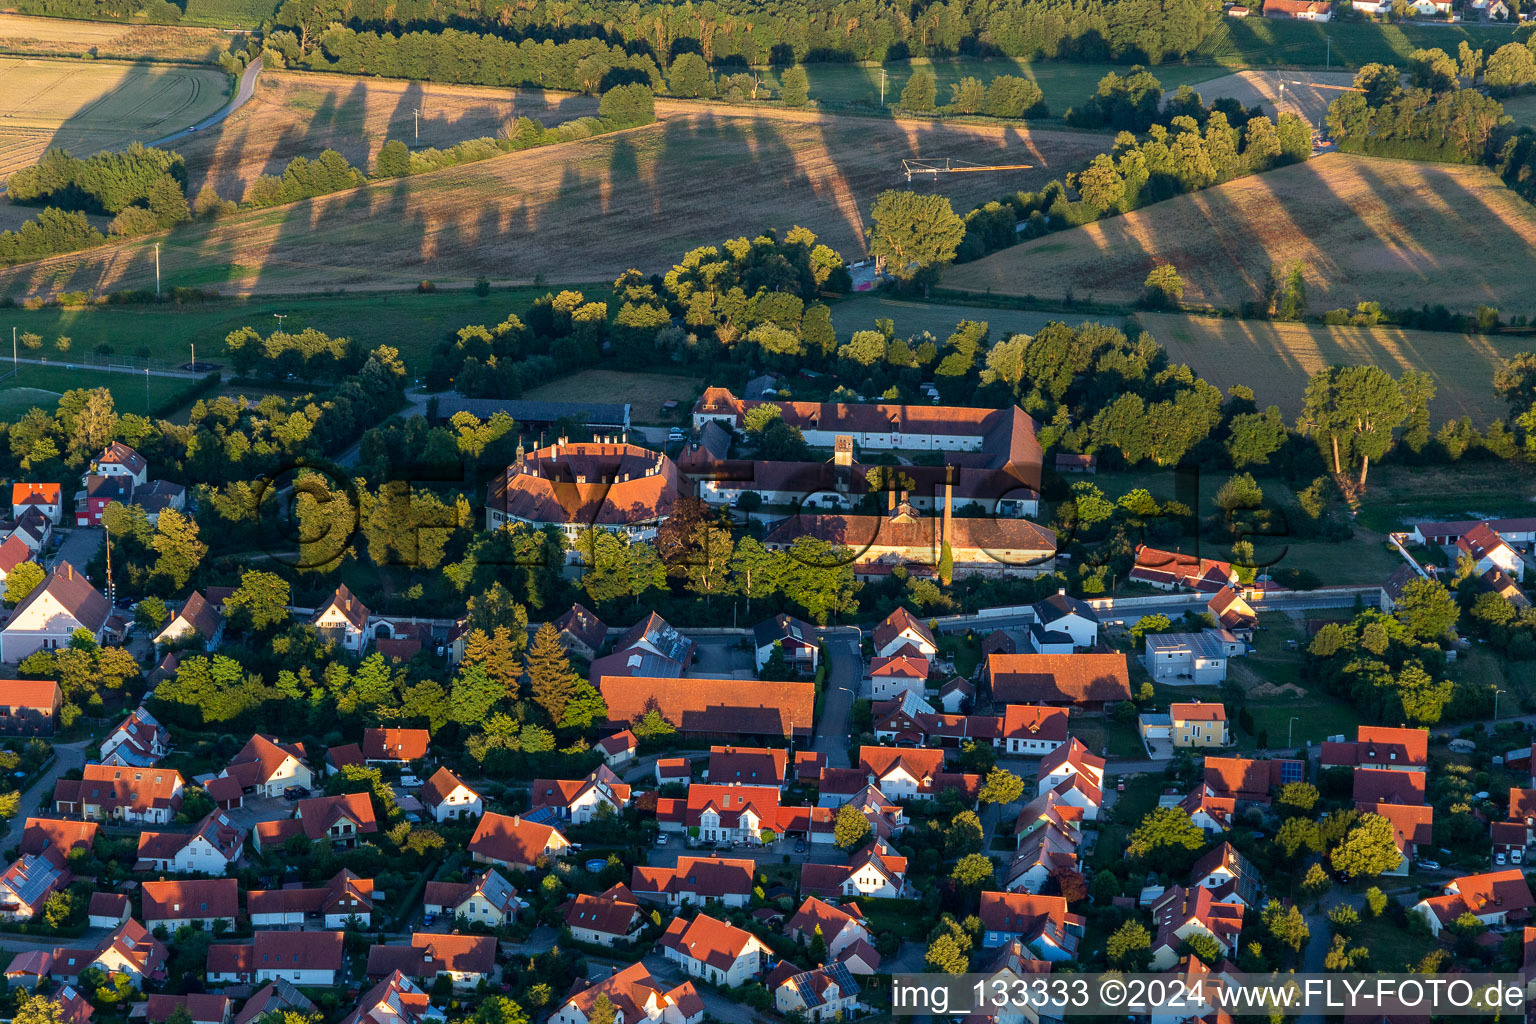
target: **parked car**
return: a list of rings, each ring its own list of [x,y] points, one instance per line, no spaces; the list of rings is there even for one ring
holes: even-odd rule
[[[400,786],[407,788],[418,788],[422,786],[424,782],[414,775],[403,775],[400,780]]]
[[[668,440],[673,443],[685,441],[686,435],[682,429],[674,428],[669,431]]]
[[[1500,852],[1495,855],[1494,861],[1496,865],[1504,866],[1507,862],[1507,857],[1504,852]]]
[[[289,786],[284,791],[284,795],[287,800],[294,801],[307,798],[309,794],[307,789],[297,786]]]
[[[795,853],[805,853],[808,847],[804,840],[798,840],[795,845]]]
[[[424,919],[424,925],[431,926],[434,922],[436,914],[430,912],[425,914]]]
[[[656,836],[655,843],[656,847],[663,847],[667,845],[669,840],[668,835],[663,833]]]
[[[1434,871],[1440,870],[1441,866],[1439,862],[1432,860],[1418,860],[1415,865],[1421,870]]]

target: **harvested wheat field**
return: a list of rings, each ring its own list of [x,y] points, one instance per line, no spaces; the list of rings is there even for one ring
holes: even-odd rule
[[[1283,69],[1264,71],[1243,71],[1198,83],[1193,86],[1207,104],[1219,98],[1233,98],[1246,107],[1260,106],[1271,117],[1282,111],[1297,114],[1313,125],[1320,124],[1326,116],[1328,105],[1345,91],[1352,89],[1354,72],[1317,72]],[[1165,99],[1175,95],[1177,89],[1169,89],[1164,92]]]
[[[49,147],[61,147],[82,156],[104,149],[125,147],[133,141],[147,141],[192,124],[218,111],[225,104],[229,77],[219,70],[172,66],[142,66],[123,63],[0,57],[0,177],[32,163]]]
[[[401,287],[425,279],[465,283],[483,274],[498,282],[608,280],[630,267],[662,271],[692,247],[766,229],[805,225],[851,259],[863,254],[864,218],[878,191],[905,186],[899,160],[908,156],[955,157],[981,163],[1030,162],[1033,170],[947,176],[937,184],[962,210],[1012,189],[1034,187],[1081,164],[1107,144],[1103,135],[832,118],[777,118],[746,113],[668,114],[663,123],[369,186],[276,209],[245,212],[220,221],[189,226],[169,236],[161,253],[165,284],[206,286],[239,292],[311,292],[330,287]],[[106,290],[153,285],[152,245],[139,239],[22,266],[0,274],[0,294],[27,295],[66,289]]]
[[[216,64],[219,54],[234,45],[244,46],[244,36],[223,33],[216,29],[79,21],[0,13],[0,51],[32,55],[80,56],[88,53],[97,58],[139,59]]]
[[[263,173],[278,173],[295,156],[317,157],[327,147],[339,152],[355,165],[368,168],[385,141],[394,138],[416,147],[416,110],[420,110],[420,146],[446,147],[465,140],[496,135],[507,121],[518,116],[534,117],[549,125],[597,113],[597,98],[577,95],[294,72],[262,71],[251,99],[216,128],[177,140],[173,147],[187,159],[191,194],[210,182],[224,198],[239,200],[250,183]]]
[[[1383,328],[1366,328],[1240,320],[1167,314],[1138,314],[1140,321],[1176,362],[1188,364],[1199,376],[1224,389],[1237,383],[1252,387],[1259,405],[1277,404],[1289,417],[1297,414],[1309,375],[1329,365],[1377,365],[1396,376],[1407,370],[1422,370],[1435,379],[1438,388],[1431,409],[1434,421],[1467,415],[1480,424],[1490,416],[1493,405],[1492,378],[1505,359],[1531,347],[1530,339]]]
[[[1310,309],[1316,312],[1373,299],[1392,309],[1438,304],[1466,312],[1485,302],[1509,314],[1536,314],[1536,276],[1530,272],[1536,236],[1536,210],[1506,189],[1495,174],[1484,168],[1364,158],[1333,153],[1290,167],[1257,175],[1033,241],[948,271],[945,286],[971,291],[1129,302],[1140,296],[1146,274],[1158,263],[1171,263],[1185,279],[1185,302],[1233,309],[1264,294],[1270,271],[1300,261],[1305,269]]]

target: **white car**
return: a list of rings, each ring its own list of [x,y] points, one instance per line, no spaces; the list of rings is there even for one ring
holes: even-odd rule
[[[403,775],[400,780],[400,785],[405,788],[420,788],[423,784],[422,780],[415,776],[411,775]]]
[[[662,847],[667,845],[669,837],[665,834],[658,834],[655,840],[655,846]]]
[[[1418,860],[1415,865],[1422,870],[1433,871],[1437,871],[1441,869],[1439,862],[1431,860]]]
[[[1505,853],[1501,852],[1495,855],[1495,863],[1498,865],[1505,865],[1507,862],[1507,858]]]

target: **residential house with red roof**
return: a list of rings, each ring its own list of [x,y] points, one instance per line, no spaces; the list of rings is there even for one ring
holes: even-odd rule
[[[859,986],[846,964],[836,962],[819,966],[811,970],[804,970],[788,960],[782,960],[764,983],[774,997],[775,1007],[781,1015],[796,1014],[802,1019],[818,1024],[857,1017]]]
[[[1422,899],[1410,909],[1410,913],[1422,915],[1434,935],[1438,936],[1444,927],[1453,923],[1465,913],[1470,913],[1485,925],[1496,930],[1530,920],[1532,905],[1536,902],[1521,870],[1516,868],[1475,875],[1458,877],[1444,886],[1443,895]]]
[[[1229,797],[1220,797],[1209,795],[1202,784],[1196,787],[1191,793],[1177,804],[1189,814],[1193,823],[1209,835],[1225,831],[1231,827],[1236,813],[1236,799]]]
[[[808,675],[815,674],[819,662],[820,642],[816,627],[800,619],[782,613],[756,624],[753,629],[753,643],[756,670],[761,672],[776,648],[782,651],[788,670]]]
[[[825,945],[827,955],[834,958],[846,948],[860,942],[871,944],[874,940],[869,928],[856,904],[850,903],[843,906],[835,906],[814,896],[807,896],[795,914],[784,927],[784,933],[799,944],[808,946],[819,931]]]
[[[239,899],[238,880],[231,878],[218,879],[146,882],[141,886],[144,923],[151,930],[162,925],[172,932],[183,925],[194,924],[211,930],[221,920],[233,929],[238,912]]]
[[[67,646],[77,630],[85,630],[99,643],[104,640],[111,607],[105,596],[93,586],[86,576],[66,561],[58,560],[45,580],[16,606],[0,631],[0,660],[15,665],[37,650],[55,650]]]
[[[111,934],[94,946],[54,948],[50,975],[57,981],[77,982],[82,971],[90,967],[96,967],[109,975],[120,974],[127,976],[134,988],[142,990],[145,981],[159,981],[165,978],[168,951],[165,945],[158,940],[138,921],[130,919],[121,925]]]
[[[170,739],[169,731],[145,708],[141,706],[129,714],[102,742],[100,749],[100,764],[127,767],[150,767],[165,755]]]
[[[584,779],[569,780],[535,779],[530,786],[531,808],[534,812],[544,808],[557,812],[561,819],[576,824],[585,824],[605,814],[618,815],[629,805],[633,790],[605,765],[600,765]]]
[[[127,894],[94,892],[88,905],[88,925],[92,928],[117,929],[131,917],[131,902]]]
[[[345,966],[343,931],[256,931],[250,942],[209,946],[207,977],[210,983],[234,983],[259,984],[282,979],[295,985],[328,987],[337,984]]]
[[[589,662],[595,659],[605,644],[609,627],[590,610],[580,603],[574,603],[569,610],[553,622],[561,644],[569,654]]]
[[[877,786],[883,794],[893,800],[914,799],[931,799],[947,789],[957,789],[971,799],[980,790],[978,776],[943,772],[944,750],[870,746],[860,746],[858,771],[864,774],[863,783]]]
[[[1355,805],[1360,814],[1377,814],[1387,819],[1392,825],[1394,842],[1401,856],[1398,865],[1382,874],[1400,876],[1408,874],[1409,866],[1417,857],[1418,847],[1431,844],[1434,814],[1434,806],[1394,803],[1366,803]],[[1525,826],[1519,823],[1496,823],[1492,825],[1496,838],[1501,824],[1511,824],[1520,842],[1518,848],[1522,853],[1524,848]],[[1514,862],[1519,863],[1521,858],[1517,856]]]
[[[1356,806],[1387,803],[1391,804],[1424,805],[1426,796],[1426,773],[1385,771],[1357,767],[1353,774],[1353,796]]]
[[[221,642],[225,627],[225,617],[221,606],[209,600],[199,591],[194,591],[167,624],[154,638],[156,645],[166,645],[178,642],[194,635],[199,637],[204,650],[214,650]]]
[[[802,866],[800,889],[803,895],[827,899],[866,897],[875,898],[902,898],[909,892],[906,877],[908,863],[906,858],[897,854],[892,846],[883,839],[876,838],[851,858],[847,865],[807,863]]]
[[[531,870],[543,859],[561,856],[570,851],[571,844],[561,832],[551,826],[528,821],[520,817],[487,812],[481,819],[468,847],[474,862],[504,867],[514,871]]]
[[[33,559],[35,552],[27,541],[25,532],[14,532],[0,543],[0,583],[4,582],[17,567]]]
[[[1214,594],[1238,582],[1232,563],[1138,545],[1134,553],[1135,564],[1129,574],[1129,579],[1162,590],[1171,591],[1185,589]]]
[[[1229,842],[1223,842],[1198,859],[1191,870],[1190,885],[1207,888],[1218,901],[1240,903],[1249,908],[1259,909],[1263,882],[1258,869]]]
[[[290,887],[274,890],[249,890],[246,895],[247,909],[253,929],[301,927],[317,921],[330,930],[345,929],[354,917],[366,927],[371,923],[374,903],[374,880],[361,878],[344,868],[322,886],[312,888]]]
[[[1240,640],[1251,642],[1258,627],[1258,614],[1237,589],[1225,588],[1214,593],[1207,604],[1207,611],[1215,618],[1217,626],[1228,631]]]
[[[781,789],[787,784],[788,770],[788,752],[782,748],[718,746],[710,747],[706,778],[710,784],[720,786],[771,786]]]
[[[1223,703],[1194,701],[1190,702],[1174,702],[1170,704],[1169,714],[1171,743],[1175,749],[1194,749],[1225,746],[1231,743],[1227,713]]]
[[[661,678],[681,676],[692,663],[695,651],[694,641],[669,623],[659,614],[653,611],[621,634],[609,655],[593,660],[589,669],[589,680],[596,686],[604,676],[631,676]]]
[[[705,1005],[691,981],[667,989],[651,975],[643,963],[635,963],[616,971],[607,978],[574,990],[550,1017],[551,1024],[589,1024],[594,1006],[600,997],[606,997],[622,1024],[700,1024],[705,1014]]]
[[[339,584],[332,596],[317,609],[309,622],[323,637],[333,640],[347,651],[360,654],[366,649],[371,638],[368,626],[370,611],[350,590],[345,584]]]
[[[379,832],[371,797],[368,793],[352,793],[298,800],[293,818],[257,823],[252,842],[258,852],[276,849],[292,837],[302,835],[312,841],[329,841],[335,848],[348,849],[356,846],[362,836]]]
[[[91,820],[107,820],[144,825],[169,823],[181,806],[183,783],[179,773],[170,769],[122,767],[107,765],[86,765],[81,780],[60,779],[55,783],[54,804],[56,813]]]
[[[39,984],[50,977],[53,960],[53,952],[44,950],[28,950],[15,955],[3,972],[9,988],[34,992]]]
[[[278,1014],[285,1010],[292,1010],[309,1016],[317,1011],[315,1005],[288,981],[280,979],[267,983],[244,1002],[233,1024],[251,1024],[273,1014]]]
[[[247,832],[222,811],[214,811],[202,819],[191,832],[161,833],[145,831],[139,834],[138,857],[134,870],[138,872],[168,872],[222,876],[230,865],[240,858]]]
[[[1223,956],[1235,955],[1238,936],[1242,928],[1244,908],[1240,903],[1218,901],[1210,889],[1198,886],[1192,888],[1176,885],[1152,902],[1151,910],[1156,930],[1152,945],[1152,968],[1159,971],[1166,971],[1178,961],[1182,944],[1194,934],[1205,934],[1215,941]]]
[[[1085,820],[1097,820],[1099,808],[1103,802],[1105,759],[1092,754],[1080,740],[1072,738],[1069,742],[1060,746],[1042,759],[1037,772],[1037,795],[1053,790],[1058,792],[1066,803],[1082,809]]]
[[[7,574],[23,561],[30,560],[39,561],[53,533],[53,523],[39,510],[27,510],[16,521],[7,539],[19,542],[11,545],[4,551],[6,562],[10,564]],[[21,548],[25,549],[29,554],[23,558]]]
[[[495,971],[497,941],[494,936],[426,933],[414,933],[408,945],[375,945],[370,947],[367,964],[367,976],[372,977],[386,977],[395,972],[417,979],[428,986],[439,977],[448,977],[456,990],[469,989],[490,978]]]
[[[1011,892],[1041,893],[1057,872],[1079,870],[1080,824],[1068,817],[1046,819],[1019,838],[1017,850],[1004,875],[1004,888]]]
[[[437,822],[479,817],[484,811],[482,796],[466,784],[448,768],[442,766],[428,779],[418,795],[423,805]]]
[[[666,959],[678,965],[687,974],[715,984],[737,987],[756,977],[772,955],[770,948],[751,933],[702,913],[689,920],[674,918],[658,942]]]
[[[1358,726],[1357,740],[1353,742],[1325,741],[1321,749],[1320,764],[1323,769],[1340,767],[1381,769],[1423,773],[1427,770],[1429,733],[1425,729],[1372,726]]]
[[[1068,730],[1069,714],[1066,708],[1019,704],[1009,704],[1005,708],[1002,720],[1002,744],[1005,751],[1013,755],[1036,756],[1050,755],[1069,740]]]
[[[873,649],[876,657],[885,658],[900,656],[916,657],[931,660],[937,655],[937,642],[931,629],[916,616],[904,607],[899,606],[875,627],[873,634]]]
[[[468,882],[460,883],[428,881],[424,894],[424,909],[428,915],[439,915],[455,920],[462,917],[469,924],[479,923],[492,928],[512,923],[523,904],[518,898],[518,890],[493,868],[488,868]]]
[[[60,523],[63,511],[62,485],[58,483],[17,482],[12,484],[12,518],[19,520],[27,510],[36,509],[49,519],[55,526]]]
[[[985,662],[984,675],[990,685],[994,702],[1004,704],[1070,705],[1092,710],[1101,707],[1108,702],[1131,700],[1128,663],[1124,654],[1098,652],[1069,654],[991,654]]]
[[[1069,913],[1066,898],[1015,892],[984,891],[980,895],[979,917],[982,925],[982,943],[984,948],[996,948],[1018,940],[1041,959],[1053,962],[1075,959],[1085,927],[1084,917]]]
[[[629,727],[641,719],[653,707],[686,738],[706,737],[742,742],[757,738],[811,737],[814,725],[815,685],[810,681],[781,682],[759,681],[745,685],[740,679],[702,678],[664,678],[604,675],[597,684],[607,705],[609,723]]]
[[[1497,569],[1517,581],[1523,581],[1524,571],[1524,561],[1521,555],[1496,531],[1487,523],[1480,523],[1458,538],[1455,543],[1455,557],[1466,556],[1473,560],[1475,574],[1479,575],[1492,569]]]
[[[53,734],[57,726],[59,712],[62,706],[62,691],[55,680],[0,679],[0,734],[37,736]]]
[[[638,751],[638,740],[632,731],[627,729],[600,739],[596,745],[603,755],[605,764],[612,768],[616,768],[634,760]]]
[[[639,901],[626,885],[619,883],[598,895],[577,894],[564,907],[564,922],[578,941],[611,947],[620,942],[633,942],[639,935],[645,923]]]
[[[418,985],[399,971],[395,971],[383,978],[360,999],[356,1008],[340,1024],[441,1024],[446,1018],[441,1010],[433,1006],[427,993]]]
[[[931,664],[928,658],[910,654],[901,654],[890,657],[875,657],[870,661],[867,673],[873,701],[896,700],[909,693],[921,698],[924,694]]]
[[[93,1017],[95,1010],[92,1004],[78,991],[73,986],[66,984],[60,988],[56,996],[61,1024],[89,1024]]]
[[[0,876],[0,920],[13,922],[29,920],[41,911],[45,902],[52,894],[65,888],[74,879],[66,865],[46,854],[21,854]]]
[[[1209,796],[1232,799],[1237,802],[1266,806],[1271,803],[1272,795],[1289,782],[1305,780],[1305,765],[1300,760],[1290,759],[1256,760],[1244,758],[1207,756],[1204,761],[1204,792]]]
[[[288,788],[293,787],[309,790],[314,785],[314,775],[307,762],[307,753],[302,744],[285,743],[275,737],[254,734],[221,772],[221,776],[238,782],[241,792],[268,797],[281,797]]]
[[[996,716],[949,714],[936,713],[928,703],[907,692],[900,699],[876,703],[872,706],[875,738],[879,744],[911,747],[932,746],[960,748],[970,742],[997,747],[1001,744],[1002,719]]]
[[[430,745],[430,734],[428,730],[419,728],[369,728],[364,730],[361,748],[366,764],[397,764],[402,765],[428,758]]]
[[[184,1010],[192,1024],[230,1024],[232,1017],[232,1002],[227,996],[207,993],[194,993],[185,995],[151,994],[144,1005],[142,1018],[151,1024],[166,1024],[178,1010]]]
[[[714,857],[696,857],[679,855],[675,866],[639,865],[633,867],[629,889],[638,899],[678,907],[686,903],[702,907],[715,900],[727,907],[743,907],[750,901],[753,892],[756,864],[754,860]]]
[[[571,443],[563,436],[554,444],[525,452],[520,450],[517,460],[489,483],[486,506],[486,528],[493,531],[508,523],[521,522],[535,527],[554,526],[573,539],[589,528],[609,530],[635,541],[652,540],[680,495],[678,467],[666,455],[615,439]],[[579,552],[572,550],[573,561],[580,558]]]

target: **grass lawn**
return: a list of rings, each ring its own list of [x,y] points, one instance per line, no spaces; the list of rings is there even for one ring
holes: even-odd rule
[[[111,392],[118,412],[145,414],[171,398],[189,392],[196,383],[193,379],[150,376],[54,366],[42,366],[21,364],[17,376],[0,381],[0,420],[14,421],[32,407],[40,407],[51,413],[63,391],[81,388],[107,387]],[[148,399],[146,404],[146,382]]]
[[[523,313],[548,287],[497,289],[483,299],[469,290],[445,290],[431,293],[387,292],[221,300],[197,304],[97,306],[80,308],[8,309],[1,324],[41,335],[47,348],[58,335],[70,336],[77,351],[94,353],[98,345],[109,344],[119,356],[150,359],[154,364],[184,364],[190,357],[189,345],[196,344],[199,361],[221,360],[225,336],[247,325],[265,335],[279,327],[273,314],[286,314],[281,326],[292,332],[311,327],[333,336],[351,337],[370,348],[385,344],[396,347],[413,371],[424,374],[434,347],[465,325],[496,325],[510,313]],[[595,285],[583,290],[607,294],[607,286]]]
[[[522,398],[529,400],[566,402],[599,401],[632,404],[631,418],[637,423],[656,424],[681,423],[691,416],[692,405],[705,386],[701,379],[691,376],[592,369],[545,383],[526,392]],[[670,414],[663,413],[661,406],[670,399],[679,404]]]
[[[239,28],[254,29],[273,16],[278,5],[272,0],[188,0],[180,23],[187,25],[205,25],[220,28]]]
[[[1458,652],[1457,660],[1449,666],[1449,674],[1455,680],[1472,685],[1491,686],[1505,691],[1499,698],[1499,714],[1504,717],[1536,711],[1536,663],[1507,660],[1489,645],[1474,643],[1470,649]]]
[[[1529,497],[1536,493],[1536,470],[1514,463],[1466,461],[1450,466],[1413,467],[1390,465],[1372,471],[1357,522],[1377,531],[1402,530],[1415,521],[1497,517],[1520,517],[1536,515],[1536,502]]]
[[[1124,853],[1129,834],[1149,812],[1156,808],[1164,783],[1162,774],[1126,776],[1126,789],[1116,794],[1116,803],[1101,815],[1096,843],[1092,858],[1092,867],[1088,876],[1100,869],[1116,870],[1124,859]]]
[[[1351,944],[1364,946],[1371,950],[1371,969],[1375,972],[1388,973],[1412,970],[1426,954],[1438,945],[1434,939],[1413,934],[1406,928],[1393,923],[1387,915],[1377,918],[1362,916],[1360,924],[1355,928]]]
[[[1048,323],[1059,321],[1075,324],[1094,317],[1084,314],[1050,313],[962,303],[926,302],[894,298],[872,293],[862,293],[838,300],[830,305],[834,325],[840,335],[848,335],[855,331],[874,329],[877,319],[891,319],[898,335],[904,337],[918,336],[925,331],[933,335],[941,342],[952,334],[956,325],[963,320],[985,321],[990,325],[990,338],[996,341],[1015,333],[1035,334]]]
[[[939,646],[941,653],[953,658],[957,674],[968,679],[973,678],[981,660],[980,642],[982,634],[978,632],[973,640],[964,635],[944,634],[939,638]]]
[[[1343,734],[1352,736],[1362,719],[1352,704],[1300,679],[1306,639],[1301,624],[1282,614],[1263,614],[1260,620],[1264,628],[1257,633],[1254,653],[1231,662],[1231,676],[1251,692],[1245,704],[1254,720],[1255,734],[1267,733],[1267,745],[1272,748],[1284,747],[1288,736],[1295,745],[1321,742],[1325,737]],[[1276,686],[1294,685],[1305,691],[1302,696],[1288,692],[1274,695],[1252,695],[1253,689],[1267,683]],[[1260,746],[1257,735],[1249,738],[1239,729],[1234,732],[1240,749],[1254,749]],[[1349,618],[1347,608],[1336,613],[1322,613],[1322,617]],[[1298,648],[1287,647],[1288,640],[1296,640]]]
[[[1135,723],[1123,723],[1106,716],[1088,718],[1074,718],[1070,730],[1072,735],[1079,739],[1095,753],[1102,753],[1108,746],[1109,756],[1139,760],[1145,758],[1145,750],[1139,737]]]
[[[1514,41],[1513,27],[1485,27],[1477,25],[1390,25],[1367,22],[1325,23],[1282,21],[1251,17],[1244,19],[1222,18],[1222,24],[1201,47],[1196,55],[1233,65],[1299,65],[1336,68],[1357,67],[1369,62],[1403,63],[1415,48],[1439,47],[1453,54],[1462,40],[1491,54],[1502,44]],[[1164,68],[1152,69],[1160,78]]]
[[[923,913],[921,901],[894,899],[867,899],[859,901],[859,907],[872,933],[878,935],[883,932],[891,932],[905,941],[921,940],[927,933],[929,922]]]

